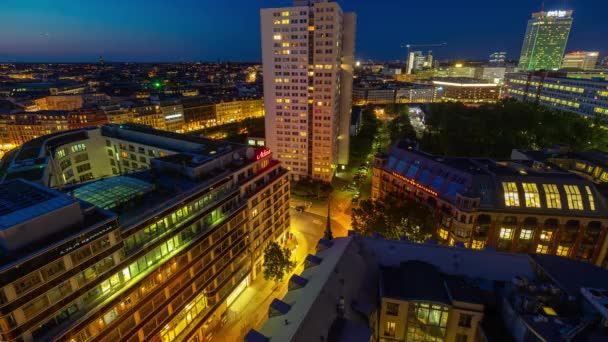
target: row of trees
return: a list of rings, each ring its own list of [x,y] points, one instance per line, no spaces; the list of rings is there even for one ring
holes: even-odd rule
[[[379,201],[369,200],[365,200],[361,202],[359,208],[352,208],[352,229],[360,235],[367,236],[371,236],[377,233],[388,239],[399,239],[405,236],[409,241],[416,242],[424,242],[433,236],[434,231],[436,224],[436,218],[432,209],[424,203],[410,198],[393,195]]]
[[[608,132],[605,128],[606,122],[604,118],[587,119],[579,115],[553,110],[539,105],[520,102],[508,99],[495,104],[485,104],[478,107],[468,107],[460,103],[437,103],[429,105],[425,117],[426,130],[420,142],[420,148],[427,152],[452,156],[475,156],[501,158],[508,158],[513,148],[528,149],[538,149],[557,144],[564,144],[576,150],[585,150],[595,148],[608,151]]]
[[[358,135],[351,137],[350,144],[350,164],[355,166],[365,161],[367,157],[373,150],[374,145],[377,144],[377,139],[380,123],[375,114],[372,106],[366,106],[362,108],[361,119],[363,124]]]

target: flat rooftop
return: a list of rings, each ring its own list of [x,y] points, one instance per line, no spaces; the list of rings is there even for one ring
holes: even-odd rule
[[[21,180],[13,180],[6,182],[0,183],[0,229],[6,229],[27,221],[44,214],[58,209],[76,201],[56,191],[28,182]]]
[[[138,178],[123,176],[117,176],[86,184],[73,190],[74,197],[95,205],[104,209],[112,209],[119,205],[137,197],[142,196],[154,189],[154,185]]]

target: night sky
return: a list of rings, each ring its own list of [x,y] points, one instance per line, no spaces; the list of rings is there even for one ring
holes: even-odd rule
[[[290,6],[291,0],[1,0],[0,5],[0,61],[26,62],[41,61],[90,62],[103,55],[106,61],[214,61],[218,60],[245,61],[260,61],[259,8]],[[356,56],[361,60],[372,59],[390,60],[404,59],[405,50],[400,48],[401,43],[423,43],[448,42],[448,46],[434,50],[434,54],[441,58],[485,58],[493,51],[506,50],[509,58],[518,58],[527,22],[531,12],[540,10],[541,0],[339,0],[344,10],[358,12]],[[604,55],[608,53],[608,24],[605,20],[608,12],[608,0],[569,0],[566,7],[574,9],[574,21],[567,50],[598,50]],[[563,0],[546,0],[546,10],[562,8]]]

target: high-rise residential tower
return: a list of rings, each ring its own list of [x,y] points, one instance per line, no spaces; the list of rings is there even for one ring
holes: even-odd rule
[[[292,179],[310,178],[327,182],[331,180],[337,168],[348,163],[350,114],[351,110],[356,17],[354,13],[344,13],[337,3],[326,0],[294,0],[294,7],[261,9],[261,28],[263,63],[266,141],[276,157],[291,171]]]
[[[558,10],[554,11],[543,11],[532,14],[532,18],[529,20],[521,52],[519,64],[519,68],[523,70],[555,70],[560,67],[562,59],[567,43],[569,34],[573,19],[571,10]]]

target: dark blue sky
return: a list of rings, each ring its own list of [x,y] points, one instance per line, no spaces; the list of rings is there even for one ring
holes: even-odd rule
[[[260,61],[259,9],[263,7],[278,7],[292,5],[289,0],[3,0],[0,3],[0,61],[94,61],[102,54],[107,61],[213,61],[217,60]],[[405,51],[399,47],[401,43],[419,43],[448,42],[449,46],[435,50],[435,55],[442,58],[484,58],[493,51],[506,50],[510,58],[518,58],[529,14],[540,9],[541,0],[430,0],[339,0],[345,10],[358,12],[358,23],[356,53],[359,59],[379,59],[390,60],[404,58]],[[608,0],[568,0],[566,7],[574,9],[574,22],[567,50],[600,50],[604,56],[608,51],[608,24],[605,20],[608,12]],[[564,0],[546,0],[546,9],[561,8]]]

